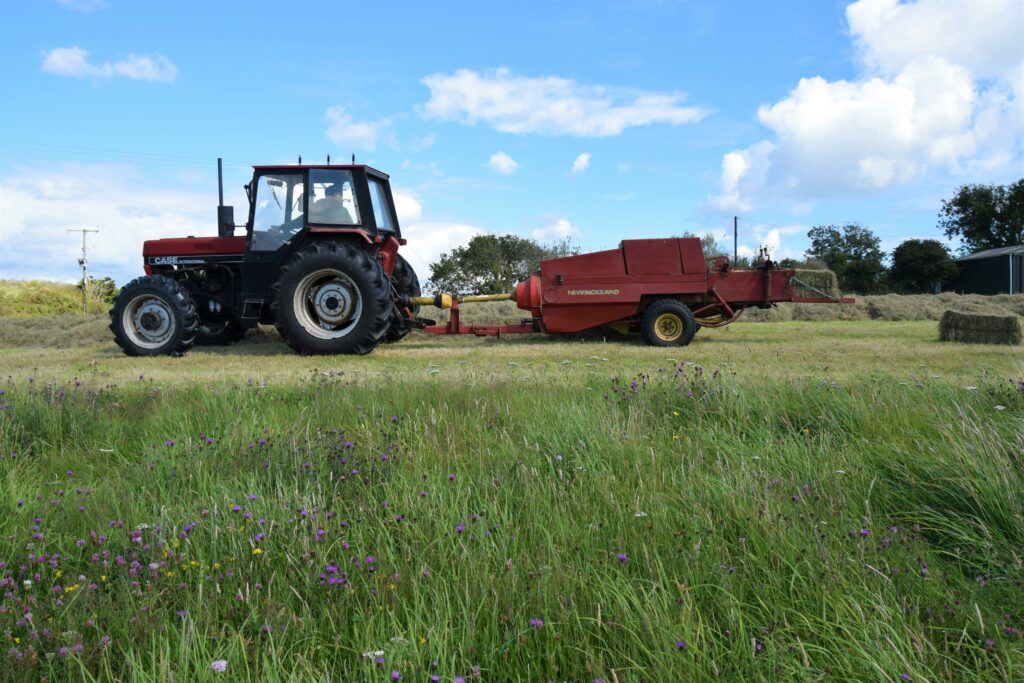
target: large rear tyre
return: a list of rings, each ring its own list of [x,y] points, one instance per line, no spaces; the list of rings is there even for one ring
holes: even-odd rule
[[[398,253],[392,276],[392,286],[397,297],[405,296],[410,297],[421,297],[421,290],[418,278],[413,267]],[[383,340],[388,343],[398,341],[405,337],[413,328],[412,320],[406,317],[405,312],[395,305],[390,325]],[[413,317],[418,315],[420,308],[419,304],[410,307]]]
[[[387,331],[393,310],[391,284],[381,266],[369,252],[346,243],[324,241],[314,243],[295,253],[289,262],[281,268],[279,277],[272,289],[276,328],[288,345],[301,354],[366,354],[373,350]]]
[[[110,328],[114,335],[115,341],[128,356],[181,355],[188,351],[195,342],[199,321],[195,304],[188,291],[175,280],[165,276],[158,275],[136,278],[121,289],[110,312],[111,323]]]
[[[696,333],[698,326],[690,309],[678,300],[672,299],[661,299],[651,304],[644,313],[641,319],[641,333],[648,345],[665,347],[689,345]]]
[[[199,346],[224,346],[241,340],[245,333],[245,329],[234,320],[223,320],[225,321],[213,322],[201,321],[197,329],[195,344]]]

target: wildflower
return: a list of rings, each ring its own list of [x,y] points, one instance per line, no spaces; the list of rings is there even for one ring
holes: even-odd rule
[[[540,629],[544,623],[542,619],[536,618],[532,618],[528,621],[530,626],[536,629]]]
[[[385,662],[385,660],[383,656],[377,656],[374,661],[377,666],[383,666]]]
[[[391,678],[393,681],[397,681],[401,679],[401,674],[397,671],[392,671],[391,674]]]
[[[256,547],[258,548],[253,548],[252,553],[253,556],[257,556],[263,553],[264,551],[260,548]]]
[[[450,481],[454,481],[456,475],[453,473],[449,473],[448,476],[448,480]]]
[[[911,676],[907,673],[902,673],[899,678],[903,681],[910,681],[912,680]]]
[[[210,667],[214,672],[222,673],[226,671],[228,664],[227,660],[216,660],[211,663]]]
[[[677,640],[676,643],[677,648],[681,651],[686,649],[687,647],[687,642],[684,640]]]
[[[986,639],[984,642],[984,648],[987,650],[991,650],[993,649],[995,645],[995,641],[991,639]]]
[[[465,524],[461,522],[460,523],[456,525],[455,529],[456,533],[461,534],[465,531]]]
[[[258,532],[254,538],[258,541],[263,541],[265,538],[265,534],[262,532]]]
[[[862,528],[860,531],[860,536],[862,537],[866,537],[870,535],[870,530],[866,528]]]
[[[625,563],[628,562],[629,558],[628,554],[624,553],[620,553],[616,555],[616,559],[621,563]]]

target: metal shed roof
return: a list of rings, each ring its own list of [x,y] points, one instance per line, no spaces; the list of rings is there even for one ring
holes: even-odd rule
[[[955,259],[957,261],[963,261],[996,257],[1011,255],[1024,254],[1024,245],[1011,246],[991,249],[972,254]]]

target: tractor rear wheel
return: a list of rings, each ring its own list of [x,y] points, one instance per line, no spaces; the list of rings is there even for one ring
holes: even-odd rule
[[[194,302],[189,292],[175,280],[165,276],[157,275],[138,278],[130,282],[121,289],[110,312],[111,323],[110,327],[116,342],[128,356],[180,355],[188,351],[195,342],[199,320]]]
[[[368,251],[343,242],[323,241],[314,243],[295,253],[289,262],[281,268],[280,275],[273,287],[272,309],[275,314],[277,330],[290,347],[302,354],[366,354],[374,349],[388,329],[393,307],[390,283],[382,267]]]
[[[394,294],[400,297],[404,295],[411,298],[421,296],[421,290],[418,278],[413,267],[398,253],[392,276],[392,283]],[[392,318],[391,324],[385,336],[383,341],[388,342],[398,341],[405,337],[413,328],[412,322],[401,309],[396,306]],[[419,304],[410,307],[413,317],[418,315],[420,308]]]
[[[211,322],[201,321],[197,329],[196,340],[196,346],[224,346],[241,340],[245,333],[245,329],[234,320],[226,320],[217,322]]]
[[[641,320],[641,332],[648,345],[665,347],[676,346],[684,346],[690,343],[697,331],[697,324],[691,311],[686,305],[675,299],[661,299],[651,304],[644,313]]]

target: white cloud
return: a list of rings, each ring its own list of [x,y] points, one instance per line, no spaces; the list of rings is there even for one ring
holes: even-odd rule
[[[589,166],[592,154],[588,153],[581,153],[576,158],[573,163],[570,174],[575,176],[585,171]]]
[[[1018,37],[1024,33],[1024,13],[1016,2],[955,3],[928,0],[902,5],[893,0],[861,0],[847,7],[847,19],[865,74],[858,80],[828,81],[820,77],[802,78],[785,99],[758,108],[758,120],[773,134],[771,138],[723,156],[720,194],[709,199],[709,204],[724,210],[749,211],[755,198],[782,197],[801,203],[824,197],[853,195],[882,190],[938,171],[958,175],[986,168],[989,172],[1021,165],[1024,75],[1024,49]]]
[[[499,151],[489,157],[488,166],[493,170],[504,175],[509,175],[515,172],[519,167],[518,163],[503,151]]]
[[[371,150],[375,149],[383,130],[389,128],[393,122],[387,118],[374,121],[356,122],[343,106],[337,105],[329,108],[325,113],[325,119],[328,124],[325,134],[332,143],[353,148]]]
[[[85,13],[106,9],[110,6],[105,0],[54,0],[64,8]]]
[[[420,282],[425,288],[430,275],[430,264],[438,261],[441,255],[458,247],[465,246],[474,236],[488,233],[485,229],[468,224],[441,220],[416,220],[407,225],[401,224],[402,236],[410,241],[408,246],[402,248],[401,253],[409,262],[417,274]]]
[[[861,0],[847,7],[846,16],[855,43],[866,66],[881,73],[894,74],[909,66],[925,54],[968,68],[976,78],[1004,77],[1022,58],[1022,35],[1024,31],[1024,10],[1018,0],[996,0],[951,2],[947,0],[923,0],[913,3],[901,3],[897,0]]]
[[[552,76],[532,78],[514,75],[507,67],[481,73],[470,69],[459,69],[453,74],[432,74],[421,81],[431,90],[431,98],[420,110],[428,118],[457,121],[471,126],[482,120],[502,132],[525,134],[530,133],[592,137],[616,136],[627,128],[658,123],[683,124],[698,121],[708,113],[704,108],[681,105],[686,95],[680,92],[655,92],[621,87],[585,85],[570,79]]]
[[[400,224],[404,225],[406,221],[415,221],[421,217],[423,208],[418,198],[412,192],[397,188],[392,188],[393,199]]]
[[[75,276],[81,241],[80,234],[67,233],[66,229],[99,228],[99,234],[89,236],[90,271],[100,275],[111,275],[119,282],[143,273],[142,242],[148,239],[190,235],[211,235],[216,233],[215,195],[150,185],[133,168],[112,164],[63,164],[41,169],[20,169],[0,181],[0,204],[3,208],[3,226],[0,232],[0,271],[9,277],[55,279],[68,279]]]
[[[89,61],[89,52],[77,46],[65,48],[56,48],[45,54],[41,68],[44,72],[64,76],[100,79],[117,77],[154,82],[173,82],[177,77],[178,69],[168,58],[160,54],[146,55],[130,54],[121,61],[96,64]]]
[[[566,216],[558,214],[553,214],[542,217],[546,222],[544,225],[532,231],[531,238],[539,242],[547,242],[571,239],[579,236],[580,232],[579,228],[572,224]]]

